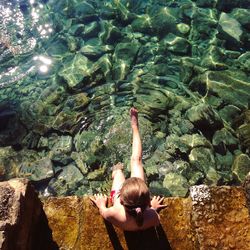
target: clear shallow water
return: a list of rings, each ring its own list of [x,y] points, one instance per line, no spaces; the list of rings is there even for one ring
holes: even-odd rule
[[[130,138],[128,111],[133,104],[140,110],[141,131],[144,145],[144,157],[145,169],[151,189],[156,193],[185,196],[190,185],[205,183],[210,185],[239,184],[248,171],[249,155],[248,109],[250,97],[249,70],[249,32],[250,26],[248,1],[235,1],[229,4],[225,1],[56,1],[23,1],[2,1],[0,5],[0,121],[1,167],[0,172],[2,180],[15,177],[29,177],[42,193],[56,195],[91,193],[101,189],[107,190],[110,185],[110,167],[118,161],[123,161],[127,166],[126,174],[129,172]]]

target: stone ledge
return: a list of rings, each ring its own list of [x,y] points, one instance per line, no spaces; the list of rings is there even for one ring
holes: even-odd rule
[[[192,187],[190,198],[166,198],[164,202],[168,207],[160,212],[161,218],[161,226],[155,229],[135,233],[124,232],[104,221],[90,201],[88,197],[54,197],[43,200],[43,207],[30,183],[22,179],[18,179],[0,183],[0,250],[45,250],[54,250],[59,249],[63,250],[130,249],[167,249],[171,248],[178,250],[190,250],[231,249],[246,250],[250,249],[250,218],[244,189],[240,187],[233,187],[223,186],[219,187],[197,186]]]
[[[79,250],[88,249],[125,249],[167,249],[168,241],[173,249],[180,250],[202,249],[206,250],[211,249],[229,249],[250,250],[250,219],[243,188],[239,187],[231,187],[225,186],[217,187],[197,186],[199,188],[191,192],[191,197],[187,198],[166,198],[164,203],[169,206],[160,212],[161,218],[161,228],[157,229],[158,239],[152,232],[136,233],[126,233],[114,227],[107,225],[99,214],[97,209],[93,206],[87,197],[76,197],[50,198],[44,202],[44,209],[49,221],[53,234],[53,238],[62,249],[75,249]],[[151,248],[153,240],[155,247]],[[139,240],[141,245],[136,245]],[[205,187],[205,192],[201,187]]]

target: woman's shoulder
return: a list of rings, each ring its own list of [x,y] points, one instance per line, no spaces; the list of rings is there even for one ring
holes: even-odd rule
[[[160,218],[158,213],[152,208],[147,208],[144,213],[144,218],[145,224],[150,224],[151,226],[155,226],[159,225],[160,221]]]

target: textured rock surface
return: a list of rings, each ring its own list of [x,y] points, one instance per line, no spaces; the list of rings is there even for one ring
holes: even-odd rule
[[[57,245],[53,242],[50,229],[49,230],[47,219],[42,208],[42,204],[39,199],[34,189],[28,181],[24,179],[14,179],[7,182],[0,182],[0,250],[31,250],[35,249],[42,250],[46,249],[51,250],[57,249]]]
[[[97,209],[91,204],[88,197],[81,198],[77,197],[51,198],[43,201],[44,205],[44,209],[53,233],[53,238],[61,249],[94,249],[127,249],[133,245],[131,249],[167,249],[167,239],[173,249],[201,250],[214,249],[229,249],[248,250],[250,247],[250,221],[249,212],[246,206],[247,202],[245,196],[243,188],[223,186],[219,187],[209,187],[201,184],[201,186],[192,186],[190,198],[166,198],[164,202],[168,207],[160,212],[162,230],[158,229],[158,238],[154,239],[154,233],[149,232],[129,234],[124,232],[105,223],[99,214]],[[131,239],[135,242],[140,242],[141,248],[137,246],[135,247],[136,243],[132,244]],[[155,247],[152,248],[152,241],[154,241]]]

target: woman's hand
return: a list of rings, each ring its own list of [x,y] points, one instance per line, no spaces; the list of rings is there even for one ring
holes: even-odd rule
[[[151,201],[151,207],[158,212],[159,211],[164,208],[168,206],[166,205],[161,205],[162,201],[163,203],[164,197],[161,198],[160,196],[154,196]]]
[[[103,207],[106,207],[107,201],[108,199],[106,195],[99,194],[95,194],[92,198],[91,196],[90,199],[99,209]]]

